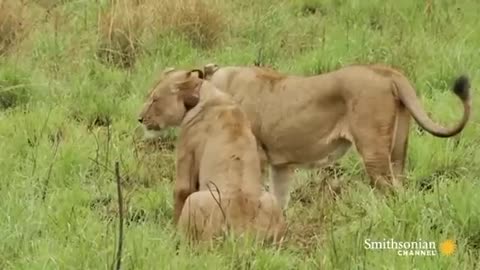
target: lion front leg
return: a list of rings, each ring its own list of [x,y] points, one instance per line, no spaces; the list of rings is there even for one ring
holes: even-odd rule
[[[198,175],[195,169],[193,154],[186,153],[184,154],[179,154],[177,158],[176,176],[174,190],[174,211],[173,218],[174,224],[177,224],[179,218],[185,202],[188,197],[197,190],[198,182]],[[182,153],[181,148],[178,152]]]
[[[287,208],[290,196],[291,179],[293,175],[293,168],[289,166],[273,166],[271,167],[272,171],[272,185],[273,193],[278,202],[279,206],[283,209]]]

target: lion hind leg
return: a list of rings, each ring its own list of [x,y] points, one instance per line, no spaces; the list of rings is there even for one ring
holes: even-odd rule
[[[271,241],[275,243],[281,242],[286,233],[287,227],[286,221],[283,212],[274,195],[268,192],[263,192],[259,200],[259,204],[254,222],[254,228],[256,232],[258,238],[262,240]]]
[[[393,135],[388,135],[370,134],[370,136],[363,137],[361,142],[357,142],[357,149],[361,156],[367,173],[370,179],[371,186],[385,192],[398,188],[400,184],[396,178],[392,161],[392,149],[396,147],[392,147]],[[397,163],[396,168],[399,169],[400,163]],[[399,157],[401,153],[396,152],[396,155]]]
[[[383,191],[387,191],[397,185],[397,181],[393,174],[392,162],[390,160],[390,152],[373,152],[369,153],[363,155],[364,164],[372,186],[379,189]]]
[[[360,153],[367,173],[370,179],[371,186],[383,191],[387,191],[399,186],[399,183],[395,175],[392,160],[392,140],[393,134],[389,135],[371,134],[364,137],[360,142],[356,142],[357,151]],[[401,164],[397,163],[397,167]],[[398,156],[399,153],[395,152]]]
[[[392,150],[391,157],[393,173],[394,178],[398,182],[397,185],[401,185],[403,183],[406,158],[408,144],[409,132],[410,120],[410,116],[408,112],[405,108],[399,108],[397,116],[396,126],[395,133],[395,138],[392,145]]]
[[[399,141],[397,134],[401,120],[397,109],[398,105],[389,92],[381,91],[371,91],[371,93],[377,93],[373,96],[364,96],[362,102],[357,105],[350,123],[350,128],[354,143],[357,150],[362,158],[364,165],[372,186],[383,191],[391,191],[399,184],[395,177],[392,161],[392,153],[396,142]]]
[[[221,235],[224,231],[227,225],[223,210],[220,207],[215,199],[209,191],[200,191],[191,194],[187,199],[184,205],[178,224],[178,228],[186,235],[189,240],[200,241],[209,240]]]
[[[189,240],[198,241],[207,241],[231,232],[240,235],[245,233],[250,234],[259,240],[264,240],[278,242],[283,235],[286,229],[285,221],[282,210],[279,206],[274,196],[268,192],[263,192],[261,197],[248,197],[222,198],[219,202],[215,192],[215,199],[209,191],[200,191],[192,194],[187,198],[178,223],[179,229],[186,235]],[[237,203],[238,200],[245,201],[241,204]]]

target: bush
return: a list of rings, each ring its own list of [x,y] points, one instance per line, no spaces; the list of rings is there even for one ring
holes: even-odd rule
[[[295,0],[297,1],[292,1],[293,7],[299,14],[303,15],[324,14],[326,11],[324,5],[325,7],[325,1],[313,0]]]
[[[157,25],[163,28],[158,30],[173,31],[179,33],[192,41],[195,45],[203,47],[209,47],[218,42],[224,29],[226,23],[220,10],[217,10],[218,4],[214,4],[213,1],[199,0],[179,0],[175,1],[163,0],[161,4],[156,4],[154,17],[158,18]]]
[[[25,30],[25,10],[23,5],[17,0],[0,0],[0,56],[6,54],[16,43],[20,41],[23,34]]]
[[[151,1],[141,0],[126,0],[112,3],[104,13],[100,14],[99,27],[100,46],[98,55],[107,62],[122,67],[130,67],[135,63],[135,59],[146,39],[160,37],[166,34],[178,34],[189,40],[196,46],[207,48],[212,46],[219,41],[225,26],[225,21],[221,12],[211,0],[178,0],[174,1],[166,0]]]
[[[26,104],[30,100],[31,96],[31,91],[30,84],[25,75],[20,74],[17,70],[4,69],[0,69],[0,110],[4,110]]]
[[[98,56],[102,59],[109,63],[123,67],[130,67],[134,64],[136,57],[135,57],[139,47],[139,43],[145,27],[145,20],[139,5],[133,1],[126,1],[126,6],[121,6],[114,4],[105,12],[100,15],[99,23],[100,45]]]

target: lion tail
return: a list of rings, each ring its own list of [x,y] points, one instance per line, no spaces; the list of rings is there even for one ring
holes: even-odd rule
[[[470,82],[467,76],[462,75],[456,79],[452,89],[454,93],[461,101],[463,103],[464,111],[462,119],[455,126],[448,128],[441,125],[435,122],[430,118],[422,107],[413,87],[408,81],[408,80],[402,77],[396,77],[393,81],[393,86],[402,102],[412,115],[413,117],[420,126],[431,134],[438,137],[450,137],[455,135],[462,131],[470,118],[471,110]]]

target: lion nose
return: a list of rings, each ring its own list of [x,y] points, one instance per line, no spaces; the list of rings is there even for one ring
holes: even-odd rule
[[[143,120],[145,120],[141,117],[139,117],[138,120],[139,123],[143,123]]]

